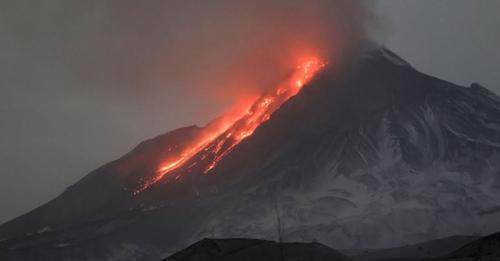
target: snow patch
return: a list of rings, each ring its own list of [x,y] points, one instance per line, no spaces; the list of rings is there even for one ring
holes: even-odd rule
[[[36,232],[38,234],[40,234],[52,231],[52,228],[50,226],[46,226]]]
[[[385,58],[389,61],[398,66],[410,67],[410,64],[398,56],[384,48],[381,48],[381,52],[384,58]]]
[[[60,244],[56,244],[55,247],[57,248],[61,248],[66,247],[70,245],[69,243],[58,243]]]

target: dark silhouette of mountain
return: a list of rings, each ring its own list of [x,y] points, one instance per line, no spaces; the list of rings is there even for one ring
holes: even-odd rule
[[[278,243],[270,241],[246,239],[204,239],[189,247],[163,260],[166,261],[243,261],[247,260],[278,261],[324,261],[328,260],[335,261],[345,261],[349,260],[346,256],[323,245],[318,243]]]
[[[464,246],[439,260],[500,260],[500,233],[496,233],[491,235],[490,235],[474,241]]]
[[[310,242],[315,240],[335,249],[356,248],[383,248],[412,244],[454,235],[488,234],[500,230],[500,98],[480,85],[461,87],[418,72],[399,57],[385,49],[371,47],[343,68],[327,68],[294,97],[284,104],[250,136],[237,145],[208,175],[203,173],[204,165],[191,168],[181,167],[137,195],[132,194],[141,182],[155,174],[157,167],[203,129],[195,126],[179,129],[144,142],[125,156],[90,173],[55,199],[32,211],[0,226],[0,260],[105,260],[114,257],[127,260],[158,260],[202,238],[210,237],[225,238],[239,237],[275,239],[278,218],[283,227],[283,239],[288,242]]]
[[[354,261],[364,261],[387,260],[399,260],[411,258],[412,259],[429,259],[442,257],[480,238],[476,236],[452,236],[444,238],[433,240],[421,243],[392,248],[380,249],[365,249],[345,250],[341,250],[341,252],[349,256]]]
[[[168,257],[163,261],[211,261],[222,260],[226,261],[235,260],[261,260],[265,261],[278,260],[347,260],[379,261],[386,260],[433,260],[437,261],[460,260],[500,260],[500,232],[492,235],[480,238],[469,236],[455,236],[402,247],[387,249],[360,250],[363,254],[355,254],[345,255],[340,252],[331,249],[319,243],[278,243],[270,241],[251,239],[204,239]]]

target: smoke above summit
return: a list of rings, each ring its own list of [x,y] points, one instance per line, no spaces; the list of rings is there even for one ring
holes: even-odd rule
[[[315,0],[311,1],[295,0],[285,1],[267,0],[239,1],[217,0],[213,1],[157,1],[144,4],[133,1],[121,2],[113,12],[119,22],[118,34],[134,40],[124,39],[120,41],[121,49],[112,60],[127,59],[138,48],[148,54],[140,65],[141,69],[137,70],[137,64],[116,64],[119,69],[140,78],[138,87],[145,86],[160,88],[181,88],[183,92],[196,93],[210,98],[232,100],[249,93],[260,92],[264,89],[271,88],[291,71],[304,56],[316,56],[331,62],[340,61],[341,57],[363,37],[367,14],[364,1],[342,0]]]
[[[342,56],[364,36],[364,27],[369,16],[366,1],[344,0],[265,0],[159,1],[111,0],[69,1],[53,0],[37,3],[22,0],[2,5],[2,31],[7,39],[2,45],[8,55],[4,58],[12,60],[6,72],[15,74],[2,78],[22,81],[25,86],[40,85],[56,85],[59,90],[75,89],[79,92],[106,91],[143,98],[152,93],[204,101],[201,107],[222,106],[246,94],[259,94],[284,78],[306,56],[315,56],[330,62],[339,62]],[[164,110],[172,110],[177,108],[164,104]],[[14,15],[20,12],[24,13],[23,20]]]

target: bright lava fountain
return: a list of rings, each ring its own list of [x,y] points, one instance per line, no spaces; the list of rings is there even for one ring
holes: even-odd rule
[[[271,91],[260,96],[255,101],[249,108],[233,115],[222,118],[208,125],[200,136],[195,138],[178,155],[165,161],[159,166],[155,175],[144,181],[133,193],[135,195],[145,190],[166,176],[189,163],[187,169],[191,168],[200,163],[204,164],[203,174],[207,174],[245,138],[253,134],[256,128],[269,119],[274,112],[286,101],[297,94],[322,68],[326,66],[325,62],[313,57],[307,59],[296,68],[290,78]]]

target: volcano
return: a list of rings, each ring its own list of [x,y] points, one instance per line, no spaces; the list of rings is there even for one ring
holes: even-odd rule
[[[489,234],[500,230],[500,98],[478,84],[462,87],[421,73],[391,51],[375,45],[366,48],[340,70],[317,59],[308,60],[273,90],[257,99],[240,118],[216,120],[204,127],[191,126],[175,130],[142,143],[126,155],[93,171],[53,200],[30,212],[0,226],[0,260],[159,260],[203,238],[247,237],[267,240],[281,238],[287,242],[319,242],[335,249],[381,248],[421,242],[454,235]]]

